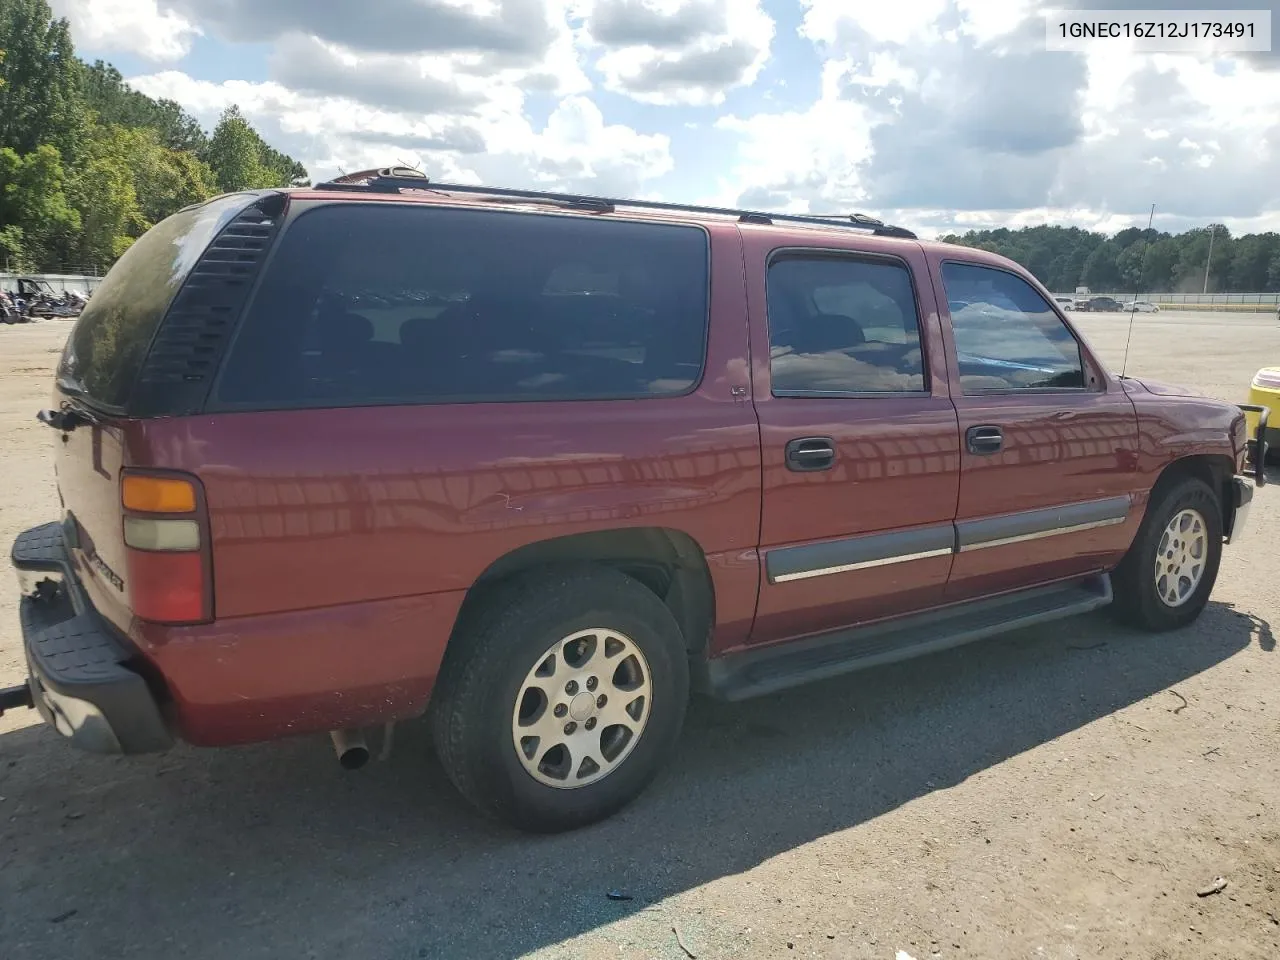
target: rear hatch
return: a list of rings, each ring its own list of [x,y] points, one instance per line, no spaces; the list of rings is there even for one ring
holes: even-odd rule
[[[186,564],[188,574],[199,557],[179,558],[172,546],[187,537],[192,524],[206,528],[197,478],[167,477],[180,482],[165,487],[164,452],[146,449],[140,422],[147,417],[180,415],[197,411],[224,337],[234,319],[237,296],[242,301],[271,234],[258,207],[262,194],[235,194],[178,212],[146,232],[116,263],[96,291],[70,333],[57,369],[52,408],[40,417],[59,431],[54,460],[68,553],[96,610],[123,630],[145,609],[161,622],[187,622],[212,616],[207,564],[199,560],[202,580],[201,617],[171,616],[175,595],[164,577]],[[150,484],[142,492],[144,513],[122,507],[122,481],[132,471]],[[194,491],[191,511],[183,501],[182,481]],[[148,549],[126,546],[126,525],[131,539]]]

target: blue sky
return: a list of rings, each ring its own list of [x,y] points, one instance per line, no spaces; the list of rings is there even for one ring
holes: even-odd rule
[[[962,228],[1052,222],[1112,230],[1136,223],[1155,202],[1159,226],[1176,230],[1217,220],[1239,230],[1280,228],[1280,75],[1274,55],[1140,54],[1112,44],[1076,54],[1047,51],[1037,0],[362,0],[360,18],[339,0],[51,0],[56,13],[69,17],[80,55],[111,60],[141,91],[174,98],[211,127],[224,107],[235,102],[272,143],[304,162],[314,177],[394,162],[414,163],[438,178],[794,210],[862,210],[932,233]],[[1089,7],[1178,6],[1178,0],[1123,0]]]

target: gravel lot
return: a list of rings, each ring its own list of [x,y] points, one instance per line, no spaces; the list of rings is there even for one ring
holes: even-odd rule
[[[401,727],[392,759],[355,774],[341,772],[324,737],[213,752],[184,748],[156,757],[114,759],[77,754],[25,711],[0,720],[0,953],[25,960],[111,957],[258,958],[792,958],[954,958],[1274,958],[1280,954],[1280,661],[1271,627],[1278,611],[1280,490],[1261,491],[1246,543],[1228,549],[1213,602],[1192,629],[1155,638],[1127,633],[1099,614],[736,706],[696,703],[674,768],[637,804],[608,823],[570,835],[531,839],[477,820],[455,796],[430,755],[422,724]],[[0,542],[57,514],[47,431],[31,418],[48,397],[49,373],[70,325],[48,321],[0,329]],[[1272,316],[1164,313],[1136,317],[1128,372],[1192,384],[1217,396],[1240,401],[1257,366],[1280,361],[1280,327]],[[22,681],[13,581],[0,592],[0,685]],[[1123,356],[1128,316],[1077,317],[1113,369]],[[1229,883],[1217,896],[1196,896],[1219,876]],[[615,888],[634,898],[621,903],[606,898]]]

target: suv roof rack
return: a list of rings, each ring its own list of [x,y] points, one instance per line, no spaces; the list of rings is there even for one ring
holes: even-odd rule
[[[434,182],[421,172],[409,167],[391,167],[360,171],[316,184],[314,190],[355,190],[375,192],[396,192],[402,189],[428,190],[447,194],[462,193],[496,201],[511,199],[609,214],[620,207],[735,217],[741,223],[769,225],[778,222],[862,229],[879,236],[917,239],[917,235],[908,229],[888,224],[864,214],[784,214],[648,200],[619,199],[520,189]]]

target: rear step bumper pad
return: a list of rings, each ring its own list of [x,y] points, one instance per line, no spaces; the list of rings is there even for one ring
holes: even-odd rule
[[[75,745],[92,752],[133,754],[164,750],[173,744],[173,738],[144,677],[125,666],[131,654],[104,619],[95,611],[77,580],[66,554],[61,523],[53,522],[23,532],[14,542],[10,557],[23,589],[20,612],[32,700],[45,721]]]

